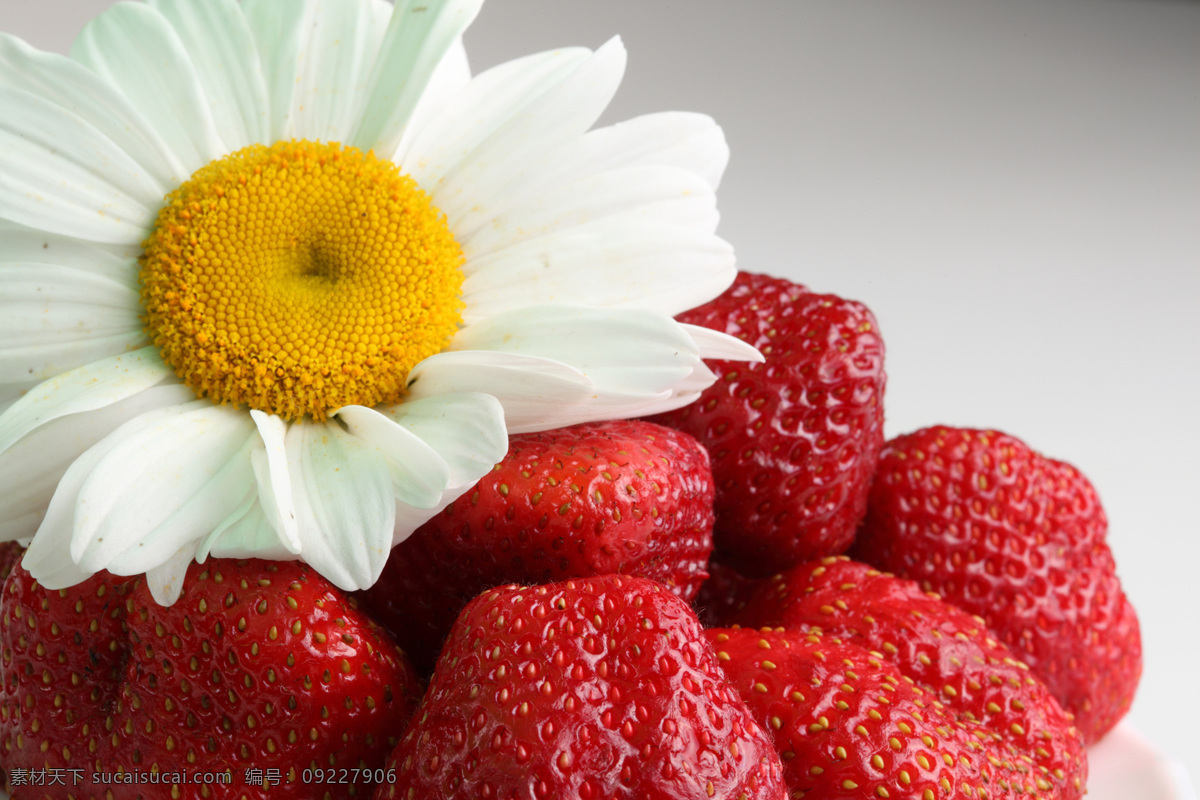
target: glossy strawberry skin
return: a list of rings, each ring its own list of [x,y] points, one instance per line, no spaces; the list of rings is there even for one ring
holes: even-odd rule
[[[638,575],[660,581],[685,600],[691,600],[707,575],[705,568],[712,549],[713,487],[707,453],[691,436],[646,422],[622,420],[584,424],[540,433],[512,435],[507,455],[494,470],[394,549],[378,583],[360,596],[365,607],[392,632],[419,664],[431,669],[446,633],[466,602],[485,589],[508,582],[546,583],[570,577],[610,574]]]
[[[398,782],[380,794],[381,798],[536,800],[591,798],[607,800],[678,800],[707,797],[781,800],[785,797],[778,754],[724,676],[692,610],[664,586],[642,578],[608,575],[530,587],[511,585],[490,590],[473,600],[458,617],[425,695],[389,765],[397,770]]]
[[[84,770],[87,778],[98,764],[114,766],[116,753],[103,723],[116,702],[130,646],[124,632],[124,597],[130,580],[101,573],[68,591],[45,591],[18,563],[13,563],[0,598],[0,765],[4,769]],[[103,791],[88,781],[76,788],[95,790],[85,797],[103,797]],[[41,799],[46,794],[34,794],[31,786],[23,796]]]
[[[780,627],[799,632],[815,631],[864,647],[883,659],[961,719],[1004,734],[1015,751],[1035,760],[1025,789],[1042,797],[1080,798],[1086,785],[1087,765],[1082,735],[1047,688],[1007,647],[994,638],[980,619],[907,581],[842,556],[806,563],[762,582],[747,595],[744,605],[726,621],[748,627]]]
[[[420,692],[415,672],[388,637],[319,575],[300,563],[214,561],[190,567],[180,599],[168,609],[156,604],[142,581],[98,576],[72,589],[48,593],[18,567],[6,585],[4,600],[4,701],[0,727],[5,768],[81,768],[86,782],[75,787],[80,797],[138,798],[152,796],[143,784],[89,785],[91,773],[174,771],[184,769],[230,773],[231,782],[155,787],[183,798],[293,798],[361,796],[368,787],[332,783],[318,788],[302,779],[305,768],[382,766]],[[282,784],[267,788],[244,781],[246,769],[278,770]]]
[[[716,488],[715,546],[720,555],[747,575],[768,575],[802,561],[845,551],[866,509],[868,487],[883,440],[884,347],[873,314],[862,304],[827,294],[818,294],[783,279],[741,272],[729,290],[711,302],[681,314],[678,320],[731,334],[760,349],[766,361],[760,364],[715,360],[709,366],[720,378],[693,404],[651,419],[695,435],[709,449]]]
[[[771,728],[777,748],[781,751],[789,791],[820,798],[859,798],[944,796],[946,784],[971,797],[983,789],[993,798],[1022,796],[1027,780],[1019,752],[1002,734],[961,718],[926,691],[903,678],[896,665],[858,645],[813,632],[803,633],[781,629],[707,629],[725,671],[762,724]],[[1058,797],[1030,786],[1030,797]]]
[[[886,445],[870,500],[870,508],[854,551],[856,557],[915,581],[980,617],[1048,686],[1075,719],[1089,744],[1101,738],[1129,709],[1141,672],[1141,642],[1137,616],[1122,590],[1106,540],[1107,520],[1091,482],[1071,465],[1043,457],[1016,438],[994,431],[934,427],[896,438]]]

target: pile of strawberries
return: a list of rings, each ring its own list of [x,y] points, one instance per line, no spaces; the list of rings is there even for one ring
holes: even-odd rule
[[[712,362],[720,380],[692,406],[649,420],[607,422],[512,437],[508,455],[493,472],[394,550],[382,579],[371,590],[349,598],[301,563],[213,561],[191,567],[178,603],[158,607],[141,580],[101,574],[70,590],[46,591],[19,566],[20,548],[8,545],[0,564],[7,576],[0,602],[0,762],[13,798],[403,798],[407,800],[781,800],[799,798],[1079,798],[1086,791],[1086,746],[1102,737],[1129,708],[1141,669],[1138,623],[1116,577],[1101,505],[1084,475],[1001,432],[935,427],[883,441],[883,343],[865,306],[770,277],[743,273],[726,294],[680,319],[737,335],[761,350],[766,363]]]

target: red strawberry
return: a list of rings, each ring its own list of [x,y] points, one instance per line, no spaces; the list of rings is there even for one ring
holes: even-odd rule
[[[693,598],[706,575],[705,566],[712,549],[713,489],[707,454],[691,436],[643,421],[609,421],[511,437],[507,455],[488,476],[394,549],[378,583],[360,596],[366,608],[391,631],[421,665],[432,667],[444,637],[464,604],[482,590],[508,582],[541,583],[572,577],[619,573],[643,576],[666,584],[685,601]]]
[[[19,563],[26,549],[14,541],[0,543],[0,586],[11,572],[13,567]]]
[[[867,798],[944,796],[953,789],[964,796],[1053,798],[1080,796],[1081,792],[1039,788],[1007,731],[997,731],[963,719],[929,693],[904,678],[896,665],[860,646],[831,637],[776,629],[755,630],[739,628],[706,630],[725,671],[762,724],[770,727],[783,758],[785,777],[793,797]]]
[[[733,615],[733,620],[748,627],[781,626],[800,632],[818,631],[874,651],[952,712],[957,719],[995,731],[1031,760],[1030,779],[1038,790],[1062,797],[1080,797],[1086,782],[1086,757],[1079,732],[1043,683],[1032,677],[1027,667],[989,633],[982,620],[907,581],[841,557],[805,564],[764,582],[749,595],[742,610]]]
[[[719,626],[744,606],[746,598],[760,583],[762,579],[748,578],[723,562],[714,559],[708,565],[709,577],[702,585],[693,604],[701,620],[707,626]]]
[[[1043,457],[1013,437],[998,432],[935,427],[897,438],[886,445],[870,500],[870,509],[855,549],[858,558],[915,581],[980,617],[1048,686],[1075,719],[1088,743],[1098,740],[1128,711],[1141,673],[1141,645],[1137,616],[1122,590],[1106,538],[1107,520],[1091,483],[1071,465]]]
[[[786,280],[742,272],[723,296],[681,315],[678,320],[735,335],[762,351],[765,364],[718,361],[709,365],[721,378],[691,405],[652,419],[695,435],[708,447],[717,488],[715,542],[718,551],[745,574],[766,575],[811,558],[844,552],[865,512],[867,491],[883,439],[883,346],[873,314],[862,304],[830,295],[817,294]]]
[[[455,624],[426,693],[389,765],[397,770],[397,783],[379,794],[383,798],[531,800],[674,800],[700,798],[783,800],[784,794],[779,756],[725,677],[694,613],[664,585],[640,578],[608,575],[533,587],[510,585],[484,593],[465,608]]]
[[[0,614],[3,624],[3,693],[0,697],[0,761],[15,784],[16,770],[63,771],[68,791],[75,797],[296,798],[361,796],[365,787],[320,778],[339,768],[381,767],[415,702],[419,688],[414,672],[392,642],[328,582],[301,563],[215,561],[190,567],[181,598],[169,609],[156,604],[143,582],[98,575],[69,590],[46,591],[18,566],[6,584]],[[114,773],[166,773],[186,770],[229,774],[227,782],[166,781],[151,788],[110,776]],[[54,788],[19,797],[55,797]],[[254,784],[263,777],[282,784],[268,787]],[[92,772],[109,773],[93,784]]]
[[[123,629],[125,592],[129,579],[101,574],[67,591],[46,591],[17,563],[13,564],[0,601],[0,768],[20,786],[20,770],[59,771],[73,789],[96,789],[82,792],[82,797],[103,797],[103,791],[91,785],[90,774],[98,765],[111,770],[117,764],[111,739],[104,724],[116,702],[130,647]],[[32,795],[32,787],[19,797],[51,797],[51,787]]]

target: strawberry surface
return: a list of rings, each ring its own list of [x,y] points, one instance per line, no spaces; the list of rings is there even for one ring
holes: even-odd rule
[[[545,583],[569,577],[622,573],[659,580],[686,601],[694,597],[706,575],[705,567],[712,549],[713,489],[707,453],[692,437],[668,428],[637,420],[589,423],[540,433],[512,435],[506,457],[475,486],[394,549],[378,583],[360,596],[365,607],[394,634],[419,664],[431,669],[449,627],[465,603],[484,589],[509,582]]]
[[[883,439],[884,347],[873,315],[864,305],[829,294],[819,294],[783,279],[741,271],[732,287],[716,299],[681,315],[678,320],[732,334],[761,350],[765,363],[714,361],[709,366],[720,378],[693,404],[651,419],[695,435],[709,449],[716,488],[715,546],[720,554],[745,574],[767,575],[805,560],[845,551],[865,511],[869,484]]]
[[[57,771],[67,782],[63,788],[16,786],[16,799],[71,796],[82,798],[338,798],[368,795],[383,773],[345,781],[355,768],[381,768],[419,694],[415,673],[395,644],[326,580],[299,562],[231,561],[216,559],[190,567],[180,599],[169,608],[157,604],[142,581],[99,574],[71,589],[48,592],[18,566],[5,585],[2,604],[3,693],[0,697],[0,761],[13,781],[14,770]],[[230,777],[191,782],[196,772],[227,773]],[[158,780],[153,774],[178,773],[179,780]]]
[[[860,646],[813,632],[739,628],[706,630],[725,671],[762,724],[769,726],[783,758],[785,777],[793,796],[828,798],[941,797],[954,790],[968,797],[1062,797],[1068,794],[1038,788],[1030,778],[1021,753],[1005,735],[955,714],[928,692],[904,678],[896,665]]]
[[[510,585],[484,592],[462,611],[448,639],[426,693],[389,765],[397,769],[397,783],[380,792],[380,798],[419,798],[423,800],[583,800],[785,799],[780,761],[770,741],[726,679],[693,611],[661,583],[635,577],[607,575],[532,587]]]
[[[20,561],[26,549],[14,541],[0,543],[0,585],[5,581],[12,570]]]
[[[91,784],[90,775],[97,765],[115,765],[114,745],[105,724],[120,692],[120,684],[129,653],[129,643],[123,629],[124,597],[129,579],[102,573],[65,592],[44,590],[18,563],[13,563],[0,599],[0,767],[11,782],[14,770],[42,770],[59,774],[83,797],[103,797],[103,791]],[[19,798],[54,797],[55,788],[5,788]]]
[[[709,577],[701,586],[693,604],[702,622],[708,627],[720,626],[724,620],[729,618],[744,607],[747,597],[760,584],[762,579],[746,577],[729,565],[715,558],[709,561],[708,567]]]
[[[853,553],[862,560],[916,581],[980,617],[1045,683],[1076,720],[1088,743],[1100,739],[1129,709],[1141,672],[1141,643],[1137,616],[1123,592],[1106,539],[1107,520],[1091,482],[1071,465],[1041,456],[1018,439],[995,431],[933,427],[893,439],[884,448],[867,515]]]
[[[1029,766],[1024,789],[1044,797],[1080,797],[1086,784],[1086,755],[1081,734],[1051,693],[1007,647],[992,636],[983,621],[914,584],[861,563],[838,557],[807,563],[760,583],[729,621],[748,627],[777,626],[803,633],[815,631],[866,648],[890,664],[952,713],[956,720],[992,731],[1018,757]]]

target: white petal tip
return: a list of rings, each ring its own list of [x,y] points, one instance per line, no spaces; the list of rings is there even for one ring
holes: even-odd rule
[[[182,588],[182,579],[159,582],[148,582],[148,586],[154,600],[161,606],[166,607],[170,607],[177,601],[181,594]]]
[[[53,591],[70,588],[87,580],[93,573],[82,570],[74,562],[69,560],[59,559],[50,564],[45,563],[47,559],[30,559],[28,551],[20,564],[43,588]]]
[[[685,324],[683,326],[698,347],[702,358],[707,359],[746,361],[754,363],[765,363],[765,358],[759,350],[745,342],[730,335],[699,326]]]

